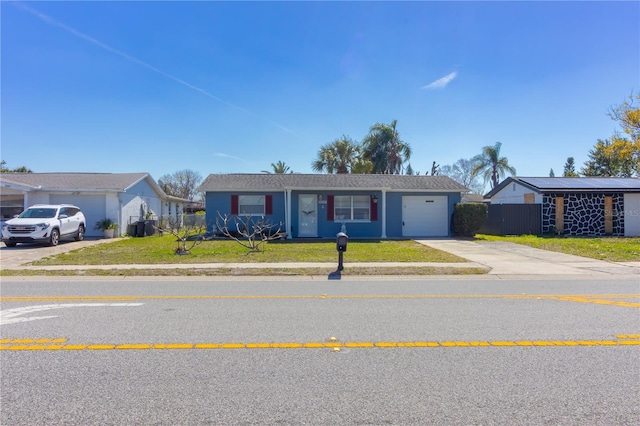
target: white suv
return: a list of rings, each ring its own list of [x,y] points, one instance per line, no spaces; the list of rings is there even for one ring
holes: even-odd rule
[[[68,239],[73,238],[77,241],[83,241],[86,227],[85,216],[77,206],[64,204],[60,205],[35,205],[28,208],[18,216],[2,224],[2,241],[8,247],[15,247],[17,243],[45,243],[52,246],[57,245],[60,239]]]

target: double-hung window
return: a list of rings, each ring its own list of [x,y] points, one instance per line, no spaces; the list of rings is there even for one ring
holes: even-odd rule
[[[261,195],[257,194],[249,195],[231,195],[231,215],[252,216],[267,216],[273,214],[273,196],[270,194]]]
[[[265,195],[238,195],[238,215],[244,215],[261,216],[265,215]]]
[[[357,196],[334,196],[334,221],[367,221],[371,220],[371,214],[370,197],[367,195],[361,195]]]

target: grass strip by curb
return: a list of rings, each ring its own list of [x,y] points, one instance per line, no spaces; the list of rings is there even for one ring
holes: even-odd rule
[[[0,276],[312,276],[337,274],[335,270],[331,268],[201,268],[185,269],[177,268],[175,269],[107,269],[48,270],[30,269],[22,269],[0,270]],[[344,276],[375,276],[424,275],[469,275],[488,274],[488,269],[483,268],[427,267],[382,267],[367,268],[345,268],[339,275]]]

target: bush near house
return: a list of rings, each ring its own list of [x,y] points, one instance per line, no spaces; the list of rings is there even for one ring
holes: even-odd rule
[[[482,203],[458,203],[455,205],[453,217],[454,231],[457,235],[468,237],[473,237],[479,230],[487,218],[488,209],[486,204]]]

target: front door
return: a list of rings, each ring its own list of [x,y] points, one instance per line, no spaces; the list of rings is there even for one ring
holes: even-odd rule
[[[317,196],[314,194],[300,194],[298,197],[299,213],[298,220],[299,228],[297,236],[300,237],[317,237],[318,235],[317,216],[318,218],[317,207]]]

